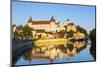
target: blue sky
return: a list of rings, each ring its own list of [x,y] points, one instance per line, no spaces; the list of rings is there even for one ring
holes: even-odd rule
[[[21,25],[19,24],[25,25],[30,17],[31,16],[33,20],[50,20],[51,16],[55,16],[54,17],[58,23],[60,20],[62,23],[66,23],[66,20],[69,19],[76,25],[79,25],[86,29],[88,31],[89,31],[94,28],[95,28],[95,6],[85,6],[75,5],[71,5],[65,4],[67,5],[63,4],[50,4],[42,3],[26,2],[21,2],[13,1],[12,4],[12,24]]]

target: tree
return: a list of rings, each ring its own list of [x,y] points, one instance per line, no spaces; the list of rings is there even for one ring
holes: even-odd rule
[[[13,34],[14,34],[14,38],[22,38],[23,34],[23,26],[21,25],[17,26],[14,24],[13,26],[12,24]],[[16,30],[15,28],[16,26]],[[14,29],[15,29],[15,30],[14,31]]]
[[[66,30],[61,30],[59,33],[59,37],[62,38],[65,36],[66,32]]]
[[[96,42],[96,28],[95,28],[91,30],[90,33],[90,39],[92,42]]]
[[[12,34],[11,35],[13,40],[15,40],[16,35],[15,37],[16,33],[16,25],[14,23],[11,27],[11,32]]]
[[[73,37],[75,32],[71,30],[72,31],[67,32],[67,37]]]
[[[15,32],[14,27],[16,27],[16,25],[14,23],[11,28],[11,31],[14,32]]]
[[[88,37],[88,34],[86,30],[78,25],[76,27],[77,31],[80,31],[80,33],[84,33],[86,37],[87,35]]]
[[[23,36],[23,27],[24,26],[20,25],[17,27],[17,31],[16,32],[18,33],[18,37],[22,38]]]
[[[27,37],[32,37],[32,28],[31,28],[26,24],[23,28],[23,33],[24,37],[29,38]]]

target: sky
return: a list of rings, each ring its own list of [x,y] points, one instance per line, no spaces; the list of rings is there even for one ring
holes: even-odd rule
[[[35,21],[38,20],[36,21],[41,20],[50,20],[52,16],[56,19],[57,22],[59,22],[59,21],[64,24],[66,24],[66,20],[69,19],[76,25],[79,25],[87,30],[88,32],[94,28],[95,28],[95,22],[96,24],[95,19],[96,21],[95,16],[95,6],[88,6],[84,5],[86,6],[80,5],[66,4],[62,4],[46,3],[41,3],[37,2],[39,3],[33,2],[23,2],[13,1],[12,4],[12,24],[21,25],[21,24],[23,25],[27,24],[27,22],[31,16],[34,22],[35,19]]]

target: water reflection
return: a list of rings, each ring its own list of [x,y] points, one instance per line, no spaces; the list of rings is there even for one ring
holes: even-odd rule
[[[96,61],[96,42],[92,42],[91,45],[90,49],[90,53]]]
[[[85,41],[80,41],[82,42],[75,41],[77,42],[70,42],[66,44],[55,45],[47,46],[37,47],[31,48],[33,49],[27,52],[23,55],[24,60],[29,61],[30,64],[32,61],[32,60],[36,59],[34,60],[39,59],[47,59],[52,63],[54,63],[56,58],[56,57],[61,58],[64,56],[66,56],[68,58],[72,57],[76,54],[81,52],[82,50],[86,48],[87,44]],[[42,60],[41,62],[43,62]]]

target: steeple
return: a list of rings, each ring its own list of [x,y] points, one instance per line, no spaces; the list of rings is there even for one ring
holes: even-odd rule
[[[66,21],[67,25],[73,25],[75,24],[71,22],[70,19],[67,19],[67,23]]]
[[[52,15],[50,22],[55,22],[55,20],[53,16]]]
[[[28,22],[32,22],[32,17],[30,17],[28,21]]]
[[[67,19],[67,21],[70,21],[70,19]]]

